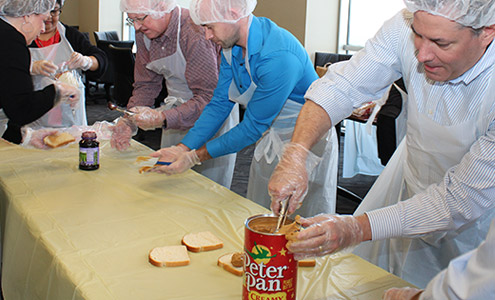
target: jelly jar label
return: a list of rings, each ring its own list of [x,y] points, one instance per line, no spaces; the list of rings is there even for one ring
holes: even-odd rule
[[[81,148],[79,154],[80,164],[83,165],[89,166],[91,165],[95,165],[99,164],[99,153],[98,148]]]

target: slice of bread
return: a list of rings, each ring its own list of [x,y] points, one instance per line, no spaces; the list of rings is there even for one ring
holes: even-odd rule
[[[316,264],[316,260],[314,259],[303,259],[298,261],[298,267],[314,267]]]
[[[181,245],[174,245],[172,246],[156,247],[151,250],[149,254],[149,262],[154,265],[158,267],[166,266],[167,267],[171,267],[184,266],[190,264],[190,259],[186,247]]]
[[[43,140],[46,145],[52,148],[60,147],[75,141],[75,138],[70,134],[66,132],[56,132],[58,133],[52,135],[46,136]]]
[[[225,270],[237,276],[242,276],[243,274],[243,268],[241,267],[236,267],[231,264],[232,256],[235,252],[231,252],[233,253],[228,253],[223,255],[218,258],[217,265],[221,267]]]
[[[182,244],[186,246],[189,251],[193,252],[197,252],[214,250],[219,249],[223,247],[223,242],[217,237],[209,231],[203,231],[205,232],[192,233],[185,235],[182,240]]]

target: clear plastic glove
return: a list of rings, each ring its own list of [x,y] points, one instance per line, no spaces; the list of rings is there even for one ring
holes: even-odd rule
[[[404,288],[391,288],[385,291],[383,298],[385,300],[408,300],[419,299],[419,297],[422,292],[422,290],[414,288],[406,287]]]
[[[166,162],[170,162],[170,165],[157,165],[150,169],[150,172],[164,173],[170,175],[182,173],[188,170],[194,166],[201,164],[200,160],[194,149],[190,150],[185,146],[171,146],[173,147],[163,148],[149,155],[152,157],[158,157],[159,161]]]
[[[120,117],[117,121],[115,126],[111,127],[112,134],[110,141],[111,147],[121,151],[127,150],[130,145],[130,141],[137,132],[137,126],[127,117]]]
[[[322,214],[311,218],[301,218],[301,225],[305,228],[292,237],[287,244],[287,249],[292,252],[296,260],[318,256],[322,256],[333,253],[358,244],[363,241],[364,234],[362,228],[356,218],[350,215],[338,215]]]
[[[47,129],[40,129],[36,130],[28,127],[24,127],[21,129],[22,137],[22,142],[21,146],[27,147],[30,146],[40,149],[52,149],[44,143],[44,138],[50,135],[55,134],[59,131],[58,130],[49,128]]]
[[[88,70],[92,67],[93,63],[92,59],[88,56],[85,56],[77,52],[73,52],[71,55],[70,59],[65,64],[69,70],[78,69],[83,69],[81,70],[86,71]]]
[[[55,85],[56,93],[56,98],[54,104],[54,106],[58,104],[59,103],[66,103],[70,105],[72,109],[76,108],[79,102],[80,98],[80,92],[78,88],[68,84],[62,82],[57,80],[54,84]]]
[[[292,194],[288,208],[288,214],[292,214],[295,210],[301,206],[304,197],[307,193],[309,175],[321,159],[312,153],[307,149],[301,145],[296,143],[288,143],[284,148],[283,156],[273,172],[268,185],[268,190],[271,197],[271,209],[277,215],[280,211],[280,202]]]
[[[52,62],[47,60],[39,60],[34,62],[33,61],[31,68],[31,74],[35,75],[52,76],[55,74],[59,67]]]
[[[149,107],[143,106],[130,107],[130,111],[136,113],[131,117],[135,124],[140,128],[144,130],[151,130],[162,127],[165,119],[165,113],[157,109],[153,109]]]

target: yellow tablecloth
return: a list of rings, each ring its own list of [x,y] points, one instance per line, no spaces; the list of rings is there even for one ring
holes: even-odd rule
[[[136,157],[149,154],[152,150],[134,141],[129,151],[119,152],[110,148],[108,142],[102,142],[100,156],[101,169],[94,171],[82,171],[78,169],[78,148],[76,144],[61,149],[47,150],[26,149],[0,141],[0,195],[3,248],[2,285],[5,299],[241,299],[242,278],[228,273],[216,265],[217,259],[222,253],[242,250],[245,219],[255,214],[268,213],[266,209],[218,185],[193,171],[181,175],[171,176],[151,173],[139,175],[138,170],[144,163],[136,163]],[[351,254],[320,257],[315,268],[300,268],[298,283],[298,299],[380,299],[384,290],[393,286],[408,286],[408,283]],[[148,251],[154,247],[168,245],[179,245],[183,234],[211,230],[224,241],[224,248],[210,252],[190,253],[191,265],[177,268],[158,268],[148,263]]]

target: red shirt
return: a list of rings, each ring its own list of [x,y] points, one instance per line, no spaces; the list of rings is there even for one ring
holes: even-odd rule
[[[57,30],[54,36],[53,36],[49,39],[45,41],[39,39],[39,37],[35,39],[35,42],[39,48],[47,47],[48,46],[59,43],[61,39],[59,31]]]

